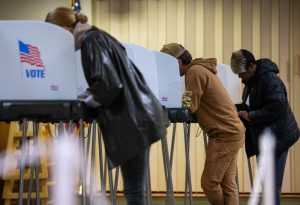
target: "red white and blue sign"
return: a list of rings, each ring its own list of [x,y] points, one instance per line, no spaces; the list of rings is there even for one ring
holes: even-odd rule
[[[43,62],[41,58],[41,54],[39,49],[38,47],[31,44],[27,44],[20,40],[18,41],[19,47],[20,60],[23,76],[23,77],[28,78],[45,78],[45,67]]]

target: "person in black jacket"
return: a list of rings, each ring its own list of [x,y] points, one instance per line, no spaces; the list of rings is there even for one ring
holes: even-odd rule
[[[300,135],[300,131],[292,111],[288,103],[286,87],[278,75],[279,70],[276,64],[269,59],[263,59],[255,60],[255,58],[251,52],[244,49],[242,49],[232,53],[231,60],[231,67],[233,72],[239,76],[244,84],[249,95],[249,107],[245,110],[239,110],[239,116],[247,122],[246,129],[250,132],[246,132],[246,149],[248,157],[255,155],[259,155],[258,140],[265,128],[269,128],[276,137],[275,170],[276,194],[276,205],[280,205],[280,197],[283,178],[285,166],[289,148],[297,141]]]
[[[130,61],[122,44],[109,34],[87,23],[87,17],[81,13],[74,13],[72,9],[64,7],[59,7],[48,13],[46,18],[46,22],[58,25],[69,31],[74,35],[75,45],[76,49],[81,49],[82,63],[83,68],[86,79],[89,85],[88,91],[92,96],[88,102],[96,101],[90,104],[96,106],[99,114],[98,120],[102,130],[106,153],[109,159],[109,168],[121,165],[124,186],[124,194],[129,205],[145,205],[145,192],[144,188],[148,164],[149,147],[153,143],[166,136],[166,116],[161,105],[149,88],[146,82],[141,74],[134,64]]]

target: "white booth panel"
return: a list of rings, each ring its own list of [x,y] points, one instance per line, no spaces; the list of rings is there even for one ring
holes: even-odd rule
[[[160,52],[153,51],[155,55],[156,59],[158,74],[159,99],[162,105],[163,105],[168,108],[181,108],[181,99],[183,92],[184,86],[183,82],[184,83],[180,77],[179,69],[179,65],[177,59],[167,54]]]
[[[74,41],[71,33],[55,25],[47,23],[35,21],[0,21],[0,69],[1,73],[0,78],[0,100],[4,101],[35,100],[77,100],[76,85],[76,75],[75,62]]]
[[[81,56],[81,50],[77,50],[76,53],[76,64],[77,80],[77,93],[80,93],[87,89],[89,87],[85,77],[82,65]]]
[[[217,64],[217,75],[222,83],[226,90],[229,94],[232,100],[235,104],[241,103],[241,92],[240,88],[241,82],[237,75],[234,74],[231,70],[230,66],[225,64]]]
[[[152,51],[137,45],[125,43],[123,43],[124,48],[125,47],[127,55],[131,60],[138,68],[144,77],[147,83],[151,90],[158,99],[159,97],[158,76],[156,64],[156,60],[155,56]]]
[[[179,66],[177,60],[171,56],[164,53],[152,51],[137,45],[125,43],[123,45],[129,58],[137,67],[142,74],[151,90],[160,102],[160,103],[168,108],[181,108],[181,98],[183,91],[183,82],[179,74]],[[80,51],[76,51],[77,73],[77,89],[79,93],[89,87],[88,86],[82,68]]]

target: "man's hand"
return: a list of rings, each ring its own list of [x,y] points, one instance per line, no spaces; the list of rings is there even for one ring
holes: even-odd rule
[[[187,108],[189,108],[191,104],[191,100],[192,92],[190,91],[185,90],[182,97],[182,107]]]
[[[246,111],[239,111],[238,113],[239,117],[240,117],[248,121],[250,121],[249,118],[249,113]]]

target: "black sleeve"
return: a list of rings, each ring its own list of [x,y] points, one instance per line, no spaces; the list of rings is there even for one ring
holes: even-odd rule
[[[286,90],[284,85],[280,78],[276,75],[275,74],[268,77],[269,78],[264,78],[261,84],[262,99],[263,103],[262,107],[259,109],[254,110],[249,113],[249,118],[252,124],[267,124],[272,122],[277,119],[285,112],[288,105]]]
[[[118,73],[115,67],[114,62],[112,58],[112,54],[109,49],[109,37],[107,36],[104,37],[105,33],[102,33],[97,30],[93,30],[85,34],[85,38],[82,42],[81,50],[82,58],[82,63],[85,75],[91,91],[95,99],[100,102],[101,105],[107,106],[111,104],[118,97],[122,90],[123,86]]]

